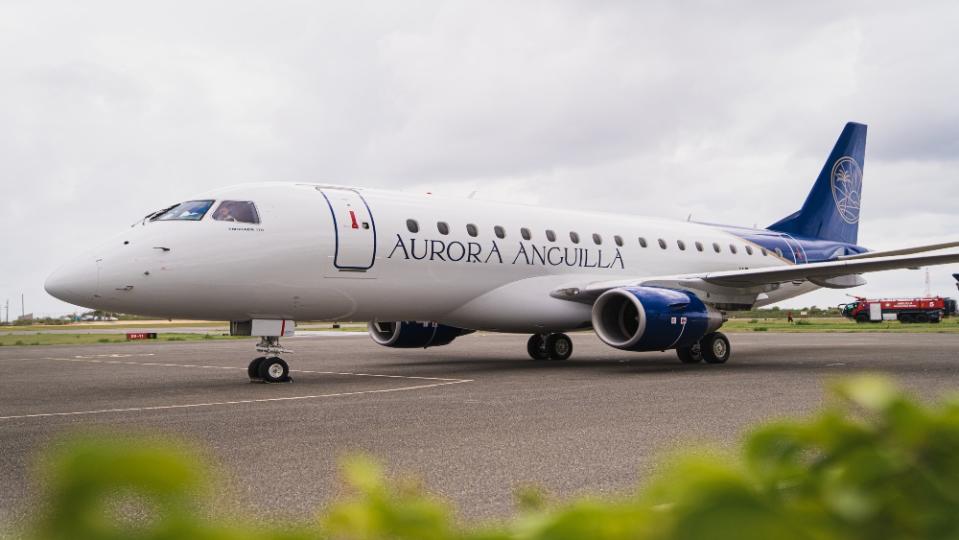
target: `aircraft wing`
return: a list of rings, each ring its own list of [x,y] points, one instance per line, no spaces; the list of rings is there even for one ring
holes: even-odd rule
[[[590,303],[607,290],[621,287],[640,286],[654,286],[686,289],[700,293],[706,303],[751,304],[763,298],[764,293],[774,290],[784,283],[810,281],[821,286],[833,288],[846,288],[864,283],[858,274],[887,270],[959,263],[959,253],[874,257],[738,270],[696,273],[681,275],[625,279],[585,283],[554,290],[550,296],[562,299]]]

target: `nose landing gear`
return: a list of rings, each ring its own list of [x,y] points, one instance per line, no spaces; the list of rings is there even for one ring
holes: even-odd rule
[[[252,382],[260,381],[268,383],[291,382],[294,380],[289,375],[289,365],[277,355],[281,353],[292,353],[291,350],[283,349],[279,344],[279,337],[273,336],[263,336],[255,349],[267,355],[252,360],[248,367],[248,375]]]

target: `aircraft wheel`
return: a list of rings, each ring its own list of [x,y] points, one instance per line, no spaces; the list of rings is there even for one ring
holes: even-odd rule
[[[248,367],[248,375],[251,380],[260,380],[259,371],[259,367],[262,362],[267,359],[264,357],[258,357],[251,361]]]
[[[567,360],[571,355],[573,350],[573,346],[570,338],[566,334],[558,333],[547,337],[545,344],[545,348],[548,353],[549,360]]]
[[[291,380],[289,376],[289,367],[285,361],[278,357],[272,357],[263,359],[259,366],[258,371],[259,377],[264,381],[270,383],[287,382]]]
[[[721,364],[726,362],[730,355],[731,350],[728,338],[720,332],[715,332],[705,335],[700,343],[703,357],[706,363],[713,364]]]
[[[527,343],[527,351],[530,357],[534,360],[547,360],[550,356],[547,350],[545,341],[543,336],[539,334],[534,334],[529,339]]]
[[[696,343],[688,347],[681,347],[676,349],[677,356],[682,363],[687,364],[695,364],[703,361],[703,353],[701,343]]]

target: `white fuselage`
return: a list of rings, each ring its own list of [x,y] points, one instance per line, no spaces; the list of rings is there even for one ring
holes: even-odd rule
[[[212,220],[209,215],[198,221],[140,221],[118,236],[57,272],[47,283],[51,292],[76,304],[104,310],[170,317],[221,320],[267,319],[381,321],[410,320],[434,321],[462,328],[515,332],[561,331],[590,326],[590,305],[550,297],[550,293],[567,283],[775,266],[792,263],[719,228],[693,223],[373,190],[306,184],[261,184],[237,186],[206,194],[204,199],[254,201],[260,216],[259,225]],[[760,303],[767,304],[810,291],[816,287],[808,284],[781,286]],[[447,235],[439,230],[438,222],[448,225]],[[417,232],[411,232],[408,220],[415,221]],[[578,234],[578,244],[571,239],[570,232]]]

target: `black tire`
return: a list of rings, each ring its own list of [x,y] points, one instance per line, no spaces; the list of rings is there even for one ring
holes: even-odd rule
[[[677,355],[681,363],[688,364],[697,364],[703,361],[703,356],[701,343],[697,343],[688,347],[681,347],[676,349]]]
[[[265,358],[260,364],[258,370],[259,378],[266,382],[271,383],[285,382],[289,380],[289,367],[285,361],[278,357]]]
[[[545,360],[549,359],[549,354],[545,346],[545,341],[543,337],[537,333],[529,337],[527,344],[527,351],[530,357],[534,360]]]
[[[559,361],[566,360],[571,356],[573,349],[573,345],[571,340],[566,334],[559,333],[552,334],[546,338],[545,346],[549,359]]]
[[[855,319],[857,323],[865,323],[870,321],[869,315],[864,312],[860,312],[860,313],[856,315]]]
[[[267,358],[263,357],[258,357],[251,361],[248,367],[248,375],[251,380],[260,380],[259,371],[259,367],[262,362]]]
[[[728,338],[720,332],[716,332],[705,335],[700,342],[704,362],[711,364],[721,364],[726,362],[729,358],[731,350]]]
[[[928,314],[926,313],[920,313],[915,315],[915,318],[916,322],[921,323],[928,323],[930,319]]]

